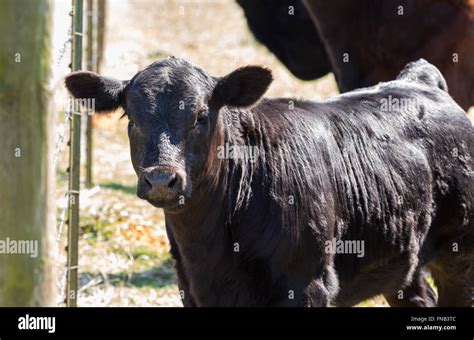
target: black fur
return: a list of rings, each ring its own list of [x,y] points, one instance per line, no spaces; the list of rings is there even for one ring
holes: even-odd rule
[[[243,10],[249,27],[256,39],[267,47],[288,69],[295,76],[303,80],[311,80],[322,77],[332,70],[324,47],[306,9],[300,0],[236,0]]]
[[[440,69],[447,81],[452,97],[466,110],[474,104],[474,40],[472,36],[474,29],[474,3],[469,0],[445,0],[441,1],[423,0],[278,0],[236,0],[244,12],[249,27],[254,36],[272,52],[297,77],[304,80],[316,79],[333,71],[341,92],[347,91],[394,79],[402,67],[410,61],[425,58]],[[295,12],[290,15],[291,8]],[[314,22],[312,26],[311,16]]]
[[[373,85],[379,82],[394,79],[402,67],[409,62],[420,58],[424,58],[439,68],[446,79],[451,94],[457,103],[466,110],[474,104],[474,43],[473,35],[474,29],[474,3],[469,0],[446,0],[442,1],[420,0],[330,0],[304,0],[318,30],[319,36],[323,42],[341,92],[349,91],[360,87]]]
[[[188,306],[348,306],[382,293],[396,306],[400,289],[407,293],[397,305],[431,305],[434,299],[421,273],[424,267],[430,268],[439,286],[439,306],[471,306],[470,290],[474,285],[474,183],[473,179],[474,130],[465,113],[440,86],[442,77],[436,68],[423,61],[409,65],[402,73],[401,79],[355,91],[324,101],[264,98],[251,107],[246,99],[241,107],[206,105],[220,98],[250,97],[253,92],[241,87],[225,86],[221,82],[229,77],[213,78],[203,70],[183,60],[170,58],[152,64],[133,78],[124,91],[124,107],[132,122],[129,131],[133,164],[139,178],[138,190],[150,191],[143,177],[145,173],[171,171],[179,175],[181,185],[166,196],[148,199],[153,205],[164,208],[172,255],[176,261],[180,288],[184,293],[184,303]],[[326,246],[332,239],[365,242],[365,255],[328,253]],[[255,147],[260,153],[258,159],[218,157],[218,147],[226,144]],[[242,84],[251,79],[255,88],[265,89],[269,83],[268,72],[258,68],[247,68],[248,72],[240,73]],[[67,84],[71,93],[84,93],[81,74],[77,74]],[[386,105],[387,100],[411,105]]]
[[[67,76],[65,80],[66,86],[75,98],[89,98],[95,100],[95,112],[109,112],[118,108],[121,104],[123,100],[123,90],[127,82],[122,82],[114,79],[101,77],[92,72],[82,71],[74,72]],[[80,74],[80,78],[76,76]]]

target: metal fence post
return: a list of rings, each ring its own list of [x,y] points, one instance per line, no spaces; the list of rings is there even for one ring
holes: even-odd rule
[[[94,13],[95,15],[94,0],[87,0],[87,27],[86,25],[87,39],[86,68],[87,70],[95,72],[95,66],[94,61],[95,57],[94,38],[95,26]],[[92,170],[93,164],[93,150],[92,152],[93,144],[93,133],[92,128],[93,112],[88,112],[88,114],[86,117],[86,132],[85,136],[86,140],[85,179],[85,184],[86,188],[91,188],[93,185],[93,174]]]
[[[78,272],[78,247],[79,225],[79,202],[80,180],[80,162],[81,140],[81,120],[80,107],[73,102],[72,106],[71,133],[70,150],[69,173],[69,219],[68,238],[67,261],[68,268],[66,302],[68,307],[73,307],[77,306]],[[73,0],[74,8],[73,21],[72,62],[72,71],[80,70],[82,65],[82,60],[83,0]]]

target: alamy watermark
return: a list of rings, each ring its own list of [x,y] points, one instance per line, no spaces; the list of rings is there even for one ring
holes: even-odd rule
[[[74,114],[79,114],[85,113],[89,115],[93,115],[95,111],[96,106],[95,105],[95,98],[70,98],[70,99],[67,104],[66,111],[71,112]]]
[[[359,258],[364,257],[365,253],[365,240],[344,240],[333,238],[333,239],[325,241],[325,252],[329,254],[355,254]]]
[[[380,100],[380,110],[386,112],[412,112],[417,111],[423,105],[423,101],[417,98],[397,97],[393,97],[392,95],[388,95]]]
[[[0,254],[27,254],[31,256],[29,257],[36,258],[38,255],[38,240],[13,240],[8,237],[5,239],[0,239]]]
[[[252,163],[256,162],[260,152],[259,148],[257,146],[237,145],[230,144],[226,142],[224,145],[219,145],[217,148],[217,157],[220,159],[239,159],[244,160],[248,159]]]
[[[54,316],[43,317],[37,316],[31,316],[27,314],[18,319],[18,330],[45,330],[49,333],[55,333],[56,325],[56,321]]]

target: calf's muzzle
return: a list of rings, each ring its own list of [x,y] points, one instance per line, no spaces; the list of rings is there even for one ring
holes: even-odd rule
[[[137,189],[137,194],[140,198],[151,201],[156,201],[165,203],[174,201],[185,191],[185,175],[178,169],[166,167],[167,168],[159,167],[145,169],[139,176],[139,179]]]

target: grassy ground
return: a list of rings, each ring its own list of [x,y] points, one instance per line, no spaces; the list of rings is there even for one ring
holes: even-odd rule
[[[119,120],[121,112],[106,116],[94,116],[94,183],[98,187],[82,192],[80,205],[81,213],[80,262],[80,291],[78,302],[79,306],[181,306],[172,262],[168,252],[168,242],[165,234],[163,213],[135,196],[136,177],[131,166],[126,131],[126,119]],[[318,99],[338,94],[332,74],[312,82],[302,82],[294,77],[263,47],[256,42],[248,30],[241,10],[232,0],[220,1],[127,1],[115,0],[109,2],[108,14],[107,41],[103,74],[121,79],[128,79],[140,69],[158,59],[171,55],[186,59],[203,67],[214,75],[223,75],[242,65],[257,64],[266,66],[273,70],[275,81],[268,92],[270,96],[297,96]],[[65,203],[63,198],[66,187],[67,147],[60,156],[57,191],[59,211]],[[60,84],[60,78],[65,72],[64,62],[62,67],[55,67],[56,87],[55,96],[57,103],[65,98],[64,90]],[[69,8],[61,1],[56,1],[57,25],[63,25],[66,32],[68,21],[61,21]],[[363,306],[383,306],[387,303],[381,296],[360,304]],[[55,40],[60,41],[64,35],[58,35]]]

